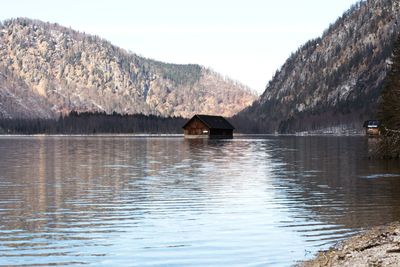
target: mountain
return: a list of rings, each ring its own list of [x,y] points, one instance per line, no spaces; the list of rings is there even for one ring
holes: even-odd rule
[[[151,114],[165,116],[176,116],[189,117],[196,113],[215,114],[230,116],[251,104],[257,97],[246,86],[222,76],[209,69],[194,64],[182,65],[164,63],[142,57],[119,48],[98,37],[82,33],[54,24],[23,18],[9,19],[0,24],[0,118],[32,117],[45,118],[53,117],[73,110],[81,112],[99,112],[129,114]]]
[[[400,8],[398,0],[368,0],[354,5],[323,33],[322,37],[311,40],[302,46],[294,53],[290,57],[276,73],[259,99],[235,117],[236,123],[242,127],[241,131],[264,132],[276,132],[289,133],[305,131],[350,130],[360,130],[364,120],[374,118],[376,114],[379,98],[385,76],[387,72],[391,54],[400,29]]]

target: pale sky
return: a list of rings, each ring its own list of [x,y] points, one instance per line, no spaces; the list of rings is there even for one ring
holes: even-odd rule
[[[183,64],[192,63],[201,64],[248,86],[259,93],[262,93],[275,72],[298,47],[310,39],[321,36],[322,32],[358,0],[191,0],[33,0],[0,0],[0,20],[18,17],[26,17],[55,23],[101,37],[120,47],[146,57],[166,62]]]

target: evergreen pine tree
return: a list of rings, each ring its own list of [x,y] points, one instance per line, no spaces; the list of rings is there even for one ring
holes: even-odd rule
[[[391,67],[385,79],[381,102],[379,108],[379,117],[382,122],[383,130],[386,128],[392,130],[400,130],[400,36],[399,36],[395,45],[392,56],[391,61]]]
[[[379,118],[382,123],[381,131],[382,133],[382,137],[377,148],[377,154],[379,157],[390,158],[400,158],[400,34],[394,47],[391,59],[391,65],[384,82],[384,86],[382,92],[382,98],[379,107]]]

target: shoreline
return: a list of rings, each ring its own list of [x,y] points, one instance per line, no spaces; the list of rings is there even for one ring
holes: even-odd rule
[[[373,227],[345,240],[340,242],[328,250],[319,252],[313,259],[295,264],[295,266],[300,267],[356,266],[400,266],[400,222],[396,221],[385,225]]]
[[[97,134],[0,134],[0,138],[3,137],[182,137],[185,135],[181,134],[155,134],[149,133],[143,134],[139,134],[131,133],[133,134],[125,133],[101,133]]]
[[[180,137],[185,135],[182,133],[75,133],[68,133],[70,134],[64,133],[38,133],[32,134],[14,133],[16,134],[8,133],[0,133],[0,137],[9,137],[40,136],[107,136],[132,136],[145,137],[172,136]],[[329,133],[307,134],[301,134],[297,133],[289,134],[275,134],[271,133],[257,134],[252,134],[234,133],[233,136],[236,137],[248,137],[246,136],[255,137],[261,137],[265,136],[270,137],[287,137],[285,136],[294,137],[292,136],[299,137],[359,137],[366,136],[363,134],[337,134]]]

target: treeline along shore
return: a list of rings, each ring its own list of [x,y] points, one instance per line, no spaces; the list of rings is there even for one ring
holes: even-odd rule
[[[143,133],[148,134],[175,134],[182,133],[182,127],[187,119],[180,117],[164,117],[152,115],[134,114],[136,115],[124,115],[116,113],[109,114],[98,112],[80,112],[73,111],[68,114],[59,118],[45,119],[32,119],[26,118],[4,119],[0,119],[0,134],[100,134],[104,133],[113,134],[139,134]]]

